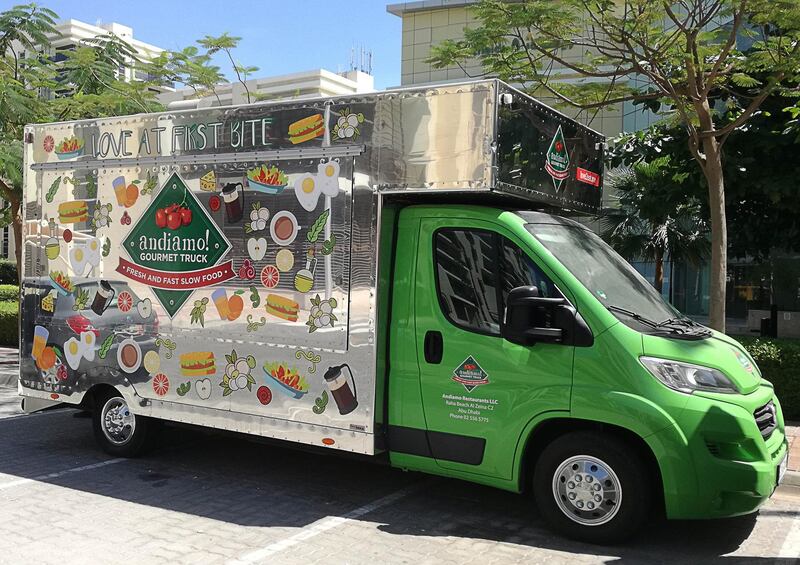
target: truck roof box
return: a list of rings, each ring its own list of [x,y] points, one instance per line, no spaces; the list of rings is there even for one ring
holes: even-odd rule
[[[34,150],[33,170],[61,169],[66,170],[162,165],[190,166],[239,159],[253,161],[309,155],[361,154],[368,166],[368,176],[373,190],[388,193],[463,194],[490,193],[515,200],[588,213],[597,212],[602,202],[604,136],[497,79],[485,80],[389,90],[367,94],[185,110],[98,119],[47,125],[47,133],[64,139],[74,136],[92,141],[81,156],[67,162],[54,161],[51,154]],[[304,118],[318,120],[305,135],[293,136],[288,130]],[[156,135],[147,140],[130,138],[133,129],[141,131],[143,123],[151,122]],[[27,128],[41,137],[43,126],[34,125]],[[202,138],[196,126],[204,125]]]

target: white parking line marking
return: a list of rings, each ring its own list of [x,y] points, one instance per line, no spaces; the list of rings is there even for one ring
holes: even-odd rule
[[[116,458],[98,463],[77,467],[32,478],[21,479],[4,483],[0,483],[0,490],[5,490],[33,482],[40,482],[58,478],[70,474],[95,469],[100,468],[129,460],[125,458]]]
[[[800,540],[800,516],[794,518],[792,524],[785,540],[778,554],[778,558],[795,558],[790,563],[796,563],[800,562]]]
[[[402,489],[355,509],[342,516],[328,517],[319,520],[303,528],[300,532],[282,540],[273,543],[229,562],[230,565],[241,565],[262,562],[266,558],[314,537],[348,521],[355,520],[378,509],[391,504],[413,493],[430,484],[429,479]]]
[[[51,410],[47,410],[31,413],[29,414],[25,413],[16,415],[8,416],[0,416],[0,420],[12,420],[37,416],[52,414],[59,414],[71,413],[76,410],[68,408],[64,408],[62,409]]]

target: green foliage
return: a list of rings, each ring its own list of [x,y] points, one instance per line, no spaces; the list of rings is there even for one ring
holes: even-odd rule
[[[13,261],[7,260],[0,260],[0,285],[18,285],[18,279],[16,265]]]
[[[19,287],[15,284],[0,284],[0,302],[11,301],[18,301],[19,297]]]
[[[737,336],[737,340],[746,348],[756,362],[764,378],[771,382],[781,403],[785,420],[800,420],[800,341],[785,339],[775,339],[744,337]]]
[[[624,256],[630,259],[643,259],[656,262],[658,274],[666,257],[676,261],[687,261],[697,266],[707,255],[709,248],[707,223],[701,217],[701,205],[698,199],[687,196],[683,184],[685,177],[680,168],[676,168],[668,155],[649,161],[639,161],[612,174],[609,179],[611,193],[616,195],[618,206],[605,210],[601,217],[602,237]],[[656,287],[660,290],[663,280],[656,280]]]
[[[0,301],[0,345],[4,346],[19,347],[19,324],[18,320],[19,308],[18,301]]]
[[[730,256],[764,259],[776,248],[791,252],[800,250],[800,200],[796,195],[797,180],[800,176],[800,161],[796,158],[800,150],[800,135],[786,135],[793,126],[792,115],[783,109],[795,102],[793,98],[776,93],[766,98],[760,110],[751,117],[746,126],[732,131],[723,148],[723,164],[726,181],[726,211],[728,226],[728,252]],[[683,181],[676,187],[681,199],[700,201],[700,218],[709,222],[708,192],[703,174],[693,163],[693,158],[685,139],[685,130],[678,122],[665,120],[641,131],[621,135],[611,141],[607,155],[609,167],[631,167],[638,162],[649,162],[669,154],[673,170],[682,172]],[[724,108],[724,100],[736,93],[735,86],[731,85],[715,93],[713,101]],[[735,111],[719,115],[721,123],[728,123],[736,117]]]

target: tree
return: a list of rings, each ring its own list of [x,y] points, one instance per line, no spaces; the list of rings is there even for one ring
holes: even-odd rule
[[[698,266],[708,254],[708,228],[701,215],[701,203],[697,198],[687,197],[682,185],[687,176],[674,167],[669,156],[663,156],[648,162],[640,161],[629,167],[621,168],[610,175],[609,186],[618,199],[618,206],[607,210],[601,215],[602,237],[626,258],[652,261],[655,265],[655,287],[660,293],[663,288],[664,262],[666,258],[675,261],[686,261]]]
[[[238,81],[243,87],[245,91],[248,105],[253,101],[247,83],[247,76],[258,71],[258,67],[252,66],[244,66],[235,61],[232,52],[238,45],[241,37],[231,36],[226,32],[217,37],[207,35],[197,43],[206,49],[208,55],[213,55],[221,51],[225,53],[230,61],[233,70],[236,75]]]
[[[433,48],[429,61],[438,68],[461,64],[470,59],[479,59],[485,72],[521,85],[533,93],[546,93],[564,104],[589,111],[631,101],[643,102],[658,110],[665,107],[674,113],[684,129],[683,139],[706,182],[711,223],[710,325],[723,332],[725,328],[725,302],[727,267],[727,230],[725,180],[722,150],[731,133],[744,126],[770,94],[779,89],[782,82],[796,82],[800,75],[800,0],[687,0],[682,2],[643,0],[525,0],[520,2],[482,0],[474,9],[479,26],[465,31],[464,40],[448,40]],[[736,114],[736,118],[723,124],[711,102],[711,92],[732,82],[747,91],[747,103],[740,104],[741,97],[732,96],[724,101],[729,112]]]
[[[800,145],[800,136],[790,134],[795,122],[785,108],[795,100],[775,93],[769,96],[745,126],[732,132],[723,148],[723,164],[726,181],[726,215],[728,219],[728,256],[764,260],[776,249],[788,252],[800,251],[800,201],[797,197],[797,180],[800,176],[800,161],[797,156]],[[672,167],[686,173],[686,179],[677,187],[685,199],[697,199],[702,205],[699,213],[704,220],[709,220],[708,193],[702,171],[693,166],[693,160],[684,138],[684,128],[678,123],[663,121],[641,131],[621,135],[611,141],[607,156],[610,167],[623,166],[630,167],[639,162],[649,162],[669,154]],[[719,113],[720,124],[734,119],[735,115]]]
[[[159,109],[151,82],[139,81],[124,82],[118,75],[118,70],[138,63],[134,50],[123,40],[111,34],[89,40],[66,52],[64,61],[56,62],[47,51],[51,38],[59,36],[55,26],[57,15],[52,11],[32,3],[13,7],[0,13],[0,196],[7,205],[0,213],[0,225],[12,225],[16,242],[15,252],[18,265],[21,260],[22,228],[20,210],[23,186],[22,140],[24,125],[28,123],[128,114]],[[41,95],[48,92],[53,93],[52,97]]]
[[[34,121],[45,113],[46,107],[38,94],[38,88],[46,84],[52,79],[52,75],[42,63],[39,45],[47,45],[49,37],[57,35],[55,28],[56,13],[49,10],[30,4],[12,8],[0,14],[0,195],[7,205],[2,212],[3,218],[11,221],[15,237],[17,264],[21,262],[21,248],[22,232],[20,206],[22,195],[22,134],[25,123]]]

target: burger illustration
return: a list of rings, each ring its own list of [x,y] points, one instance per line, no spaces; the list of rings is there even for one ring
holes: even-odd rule
[[[267,298],[266,309],[267,313],[282,319],[292,322],[296,322],[298,319],[299,304],[291,299],[275,294],[268,294]]]
[[[288,133],[289,137],[289,141],[293,144],[299,144],[321,136],[325,133],[323,114],[316,114],[305,118],[304,118],[289,125]]]
[[[59,204],[58,211],[60,223],[79,223],[88,221],[88,209],[86,201],[72,201]]]
[[[182,375],[186,377],[202,377],[216,374],[215,358],[213,352],[191,352],[180,355],[180,370]]]

